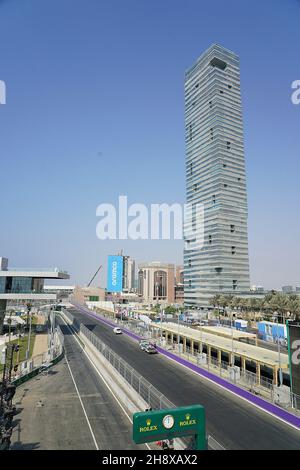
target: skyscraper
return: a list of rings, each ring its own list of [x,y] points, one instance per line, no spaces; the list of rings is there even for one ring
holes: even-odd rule
[[[211,297],[217,293],[226,294],[230,293],[237,294],[250,289],[248,249],[246,176],[245,171],[243,129],[240,86],[239,58],[232,52],[218,45],[212,45],[185,74],[185,84],[186,200],[191,205],[204,204],[204,243],[200,249],[186,249],[184,255],[184,274],[185,304],[189,306],[209,305]]]
[[[131,258],[128,256],[123,256],[123,291],[128,292],[134,290],[135,284],[135,261]]]

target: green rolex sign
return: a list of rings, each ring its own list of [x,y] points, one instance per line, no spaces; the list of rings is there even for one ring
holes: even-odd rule
[[[181,437],[193,435],[196,437],[196,450],[203,450],[207,448],[206,440],[205,413],[203,406],[197,405],[171,409],[155,410],[147,412],[138,412],[133,415],[133,441],[138,444],[160,440],[172,439],[177,437]]]

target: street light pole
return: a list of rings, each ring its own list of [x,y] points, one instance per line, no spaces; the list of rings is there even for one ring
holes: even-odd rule
[[[162,347],[162,312],[160,307],[160,344]]]
[[[29,328],[28,341],[26,353],[26,359],[28,359],[30,355],[30,340],[31,334],[32,318],[32,314],[30,314]]]
[[[277,339],[278,351],[279,369],[279,386],[283,385],[282,384],[282,378],[281,361],[281,353],[280,349],[279,334],[279,329],[278,318],[278,314],[277,317]]]
[[[180,326],[180,322],[179,309],[177,309],[178,323],[178,332],[177,337],[178,351],[179,353],[179,340]]]
[[[234,365],[234,361],[233,342],[233,313],[231,310],[231,343],[232,347],[231,360],[231,367],[235,366]]]

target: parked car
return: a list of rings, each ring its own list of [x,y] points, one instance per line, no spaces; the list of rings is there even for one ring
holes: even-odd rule
[[[117,334],[122,334],[122,330],[118,327],[115,327],[113,330],[114,333]]]
[[[146,346],[144,350],[149,354],[157,354],[158,352],[157,350],[153,345],[149,344],[150,345]]]

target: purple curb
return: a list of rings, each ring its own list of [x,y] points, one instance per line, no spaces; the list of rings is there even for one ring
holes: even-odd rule
[[[300,418],[261,398],[256,396],[245,390],[209,372],[170,352],[158,346],[157,349],[160,353],[195,372],[200,375],[209,379],[224,388],[247,400],[247,401],[272,414],[286,422],[300,429]],[[74,304],[76,308],[78,308],[88,315],[110,326],[115,327],[115,323],[109,320],[103,318],[95,314],[86,308],[79,305]],[[140,340],[142,338],[123,327],[121,328],[127,335],[136,340]]]

